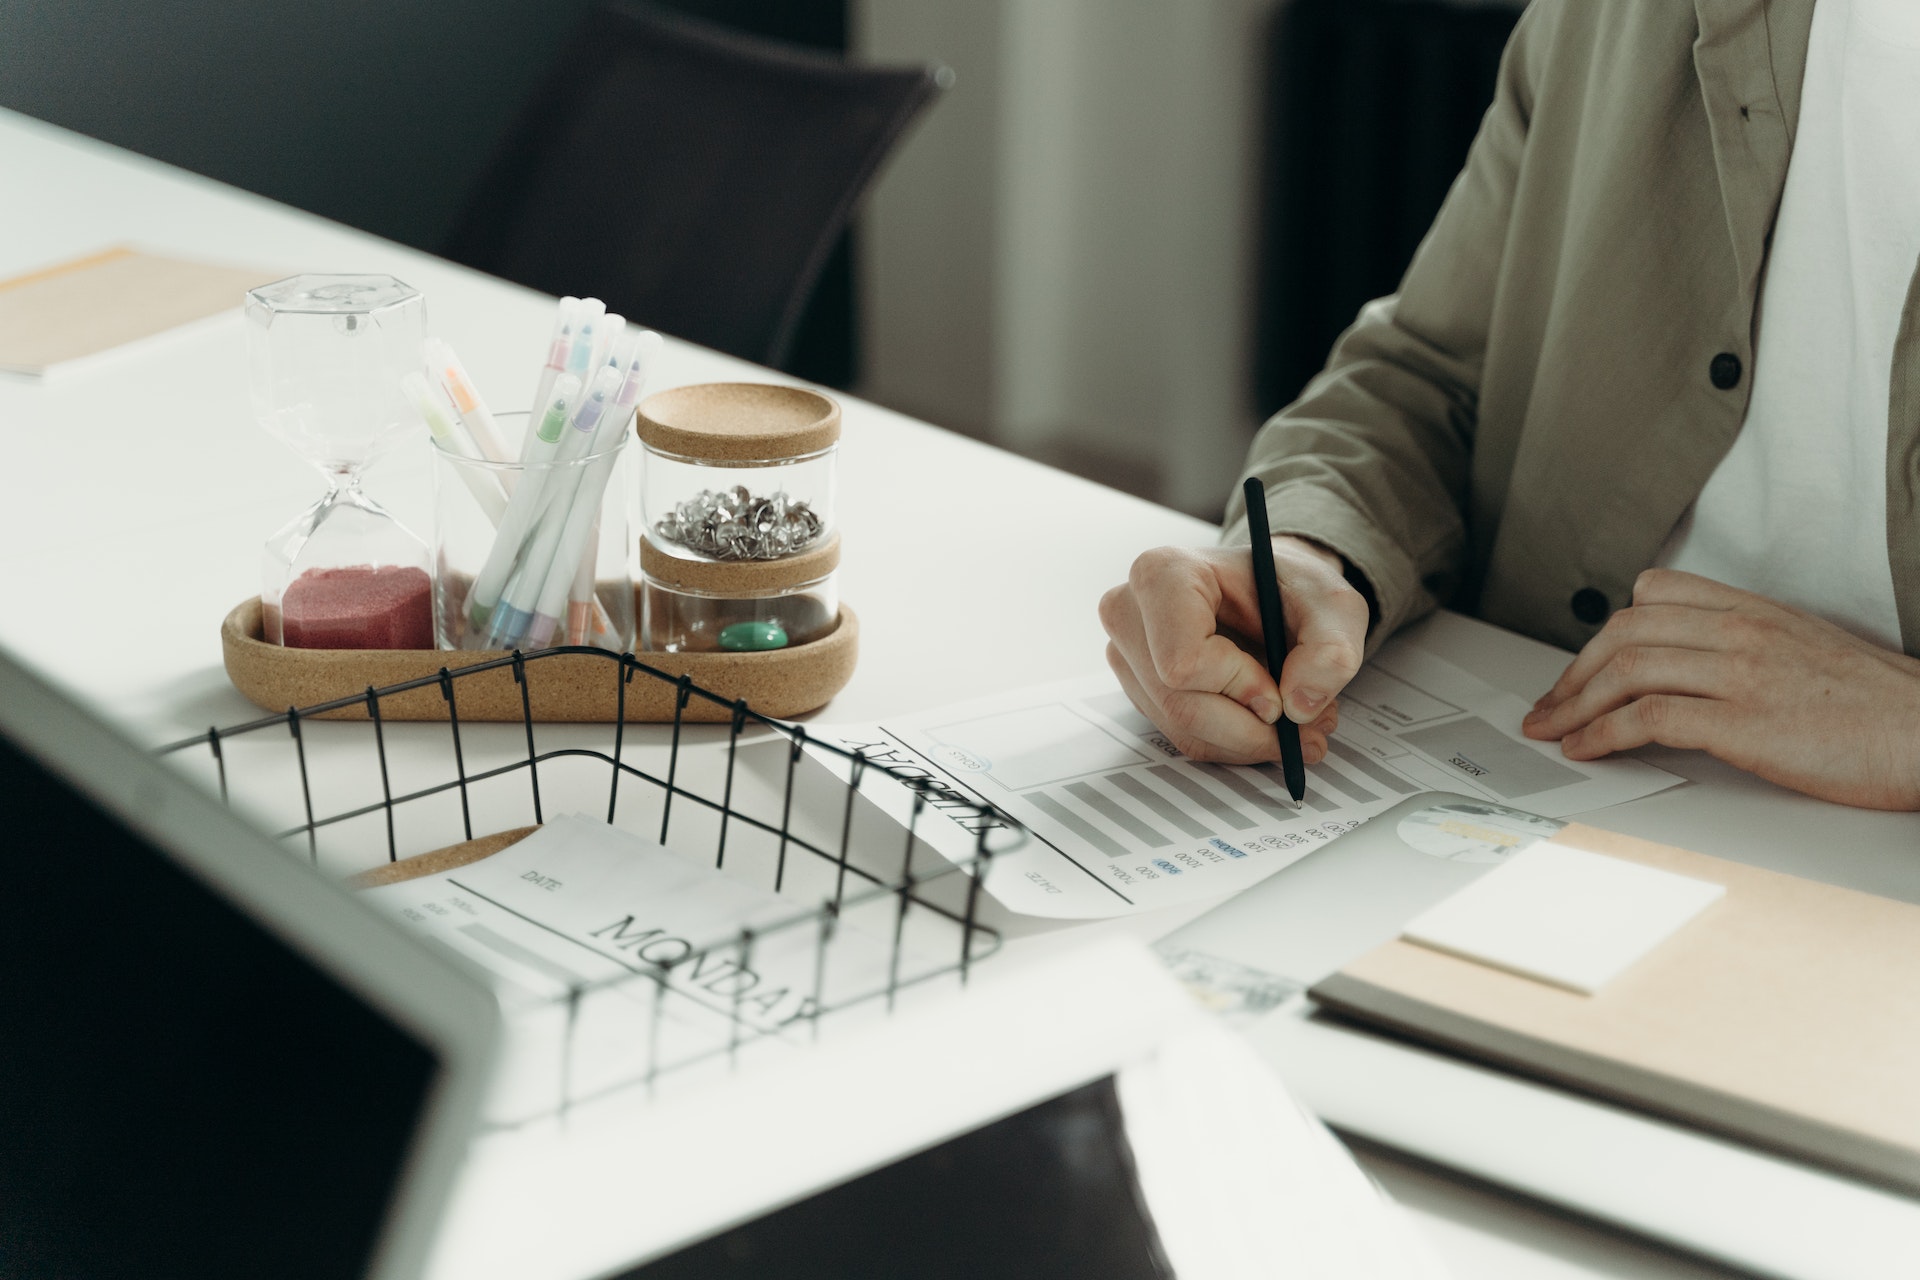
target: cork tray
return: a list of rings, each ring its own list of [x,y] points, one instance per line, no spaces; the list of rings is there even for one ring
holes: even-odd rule
[[[291,649],[263,642],[260,601],[254,597],[233,608],[221,627],[224,665],[235,688],[256,705],[274,712],[363,695],[368,690],[433,677],[440,672],[511,656],[497,651]],[[745,699],[759,715],[789,718],[823,706],[850,681],[858,653],[857,615],[842,604],[835,628],[820,640],[779,650],[741,653],[650,653],[638,656],[648,666],[674,677],[686,675],[701,687],[728,699]],[[588,655],[559,655],[526,665],[527,693],[535,722],[613,722],[618,713],[618,668],[609,659]],[[458,714],[463,721],[522,721],[521,690],[509,665],[459,681]],[[628,722],[670,722],[676,717],[676,688],[665,681],[640,677],[626,685],[625,717]],[[446,721],[449,707],[438,683],[379,699],[384,720]],[[687,703],[683,719],[692,722],[724,722],[731,717],[727,708],[696,697]],[[364,703],[318,714],[321,719],[367,720]]]

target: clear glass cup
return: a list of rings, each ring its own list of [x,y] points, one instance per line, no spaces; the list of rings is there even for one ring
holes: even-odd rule
[[[834,532],[837,445],[802,457],[722,461],[676,456],[648,445],[642,478],[642,509],[648,538],[664,550],[682,558],[724,560],[776,559],[810,550],[822,544]]]
[[[328,492],[274,534],[263,549],[261,572],[264,638],[272,643],[315,648],[431,648],[428,545],[359,489],[363,472],[373,459],[420,427],[400,388],[402,376],[419,368],[425,321],[424,298],[405,283],[386,275],[301,275],[248,291],[245,312],[252,406],[258,423],[319,470],[327,482]]]
[[[727,593],[704,591],[660,581],[642,573],[642,650],[656,652],[751,652],[785,648],[810,643],[831,634],[837,622],[839,605],[835,574],[830,572],[815,580],[750,593],[737,590]]]
[[[433,620],[436,644],[443,649],[528,649],[578,643],[625,653],[633,649],[636,636],[636,450],[631,430],[622,430],[613,447],[573,459],[529,466],[462,457],[433,442],[434,482]],[[549,515],[534,521],[516,547],[496,551],[497,519],[516,501]],[[504,444],[517,455],[529,423],[529,412],[495,414]],[[558,519],[562,503],[570,518]]]
[[[810,554],[834,538],[840,409],[831,398],[809,388],[764,383],[706,383],[655,392],[637,407],[635,428],[645,452],[642,469],[642,513],[646,538],[663,553],[685,560],[740,563],[776,561]]]

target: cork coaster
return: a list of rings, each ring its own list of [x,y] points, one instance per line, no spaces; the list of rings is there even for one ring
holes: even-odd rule
[[[224,665],[235,688],[256,705],[273,712],[365,695],[366,690],[418,680],[430,681],[424,687],[380,698],[384,720],[446,721],[449,713],[437,674],[510,656],[495,651],[290,649],[264,642],[257,596],[238,605],[222,623]],[[858,652],[858,619],[844,604],[832,632],[810,643],[765,652],[653,653],[638,655],[643,663],[672,677],[689,676],[696,685],[730,700],[744,699],[755,712],[779,719],[821,708],[851,680]],[[614,722],[619,710],[621,669],[616,663],[589,655],[569,654],[543,658],[524,664],[532,720],[540,722]],[[521,722],[523,694],[510,665],[452,682],[460,720]],[[673,684],[639,673],[626,685],[625,718],[630,723],[660,723],[674,720],[677,691]],[[721,723],[731,719],[731,708],[693,697],[685,707],[685,721]],[[364,701],[318,715],[318,719],[367,720]]]
[[[397,883],[450,870],[476,862],[510,847],[541,828],[537,826],[527,826],[497,833],[395,861],[349,877],[346,884],[351,888],[368,888]]]

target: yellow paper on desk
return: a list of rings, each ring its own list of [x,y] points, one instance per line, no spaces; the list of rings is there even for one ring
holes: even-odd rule
[[[166,257],[118,246],[0,282],[0,371],[42,377],[57,365],[104,352],[241,306],[245,291],[285,274],[259,269],[214,265]]]

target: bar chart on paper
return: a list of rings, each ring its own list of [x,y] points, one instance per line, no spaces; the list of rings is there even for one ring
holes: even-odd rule
[[[1434,790],[1461,792],[1555,816],[1624,801],[1672,785],[1675,777],[1631,759],[1575,764],[1518,734],[1525,703],[1428,654],[1391,644],[1342,693],[1342,720],[1325,760],[1309,768],[1306,795],[1298,806],[1289,798],[1278,765],[1233,766],[1189,761],[1106,676],[1020,691],[964,706],[820,732],[873,758],[926,770],[939,785],[990,802],[1025,824],[1034,839],[995,862],[984,887],[1011,908],[1030,914],[1066,917],[1108,916],[1228,893],[1262,878],[1409,795]],[[972,853],[973,833],[935,822],[924,829],[930,843],[955,857]]]

